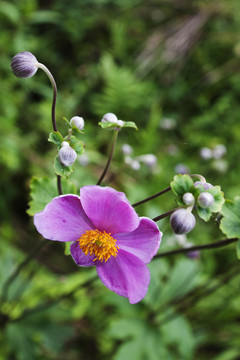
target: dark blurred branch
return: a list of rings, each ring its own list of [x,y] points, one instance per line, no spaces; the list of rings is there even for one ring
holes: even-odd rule
[[[204,250],[217,248],[227,246],[230,244],[238,241],[238,238],[232,238],[230,239],[226,239],[210,243],[207,244],[194,246],[186,248],[177,249],[157,254],[153,259],[155,259],[165,257],[182,253],[186,253],[194,251],[199,251]]]
[[[100,185],[104,178],[107,172],[111,162],[113,155],[116,143],[118,132],[118,130],[115,130],[114,133],[112,144],[110,152],[107,163],[97,183],[97,185]]]

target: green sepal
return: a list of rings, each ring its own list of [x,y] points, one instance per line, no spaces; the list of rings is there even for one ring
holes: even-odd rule
[[[48,141],[53,143],[57,146],[58,150],[60,149],[61,145],[61,144],[64,140],[62,135],[59,132],[55,131],[54,131],[49,134],[49,136]]]
[[[70,146],[76,151],[77,155],[82,155],[84,151],[85,145],[85,143],[77,138],[78,137],[72,136],[70,138]]]
[[[199,192],[199,190],[198,189],[194,187],[194,185],[193,181],[189,175],[185,174],[177,174],[179,175],[175,175],[173,180],[170,184],[171,187],[173,192],[177,197],[177,201],[178,205],[182,206],[186,205],[185,204],[182,199],[183,195],[188,192],[192,193],[195,199]]]
[[[63,119],[67,124],[70,128],[70,123],[68,119],[65,117],[63,117]]]
[[[71,241],[69,242],[65,242],[65,247],[64,254],[68,256],[69,255],[71,255],[70,248],[72,242]]]
[[[98,125],[99,125],[104,129],[115,130],[119,128],[120,128],[116,123],[106,122],[99,122]]]
[[[133,122],[125,121],[127,122],[123,121],[123,126],[121,127],[127,127],[134,128],[135,130],[139,130],[138,129],[135,123]]]
[[[236,247],[237,258],[240,260],[240,238],[237,242]]]
[[[30,195],[31,199],[29,202],[29,207],[27,213],[31,216],[38,212],[42,211],[47,204],[54,198],[58,196],[56,177],[52,178],[45,177],[41,178],[33,177],[30,182]],[[62,179],[62,189],[64,194],[77,194],[76,187],[72,182],[68,180]]]
[[[68,178],[73,171],[73,166],[64,166],[60,161],[58,155],[57,155],[54,160],[54,170],[56,175],[59,175],[65,178]]]
[[[201,208],[201,207],[197,205],[197,211],[200,218],[202,219],[206,222],[208,222],[210,219],[212,214],[212,210],[211,212],[210,208]]]
[[[197,209],[199,217],[206,221],[206,222],[210,220],[212,213],[220,212],[225,201],[224,197],[224,193],[221,190],[220,186],[215,186],[206,191],[202,191],[201,187],[198,187],[198,189],[202,192],[210,193],[213,196],[214,200],[213,204],[207,208],[203,208],[198,205],[200,204],[197,204]]]
[[[133,122],[127,122],[123,121],[123,125],[118,125],[117,123],[105,122],[99,122],[98,125],[100,125],[103,129],[116,130],[120,130],[120,129],[125,127],[134,128],[135,130],[139,130],[138,129],[135,123]]]
[[[227,237],[232,238],[236,237],[240,239],[240,197],[235,197],[234,201],[226,200],[225,204],[223,205],[221,213],[223,217],[220,224],[220,228],[223,233],[227,235]]]

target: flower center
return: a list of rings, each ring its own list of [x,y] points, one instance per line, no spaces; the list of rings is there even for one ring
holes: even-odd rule
[[[118,252],[119,247],[115,244],[117,240],[112,237],[110,233],[106,233],[105,231],[102,232],[96,229],[97,230],[88,230],[82,235],[78,241],[79,243],[80,248],[81,248],[85,255],[95,255],[94,261],[98,260],[102,262],[105,261],[106,263],[108,259],[112,256],[116,257]]]

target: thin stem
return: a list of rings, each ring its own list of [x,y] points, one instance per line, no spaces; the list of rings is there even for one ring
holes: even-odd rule
[[[9,319],[10,322],[17,322],[22,320],[29,316],[39,312],[42,311],[46,310],[51,307],[57,304],[66,298],[68,298],[72,296],[76,291],[82,288],[85,288],[91,285],[91,284],[99,277],[95,276],[92,278],[87,280],[83,283],[79,284],[72,290],[62,295],[56,299],[40,304],[35,307],[34,308],[25,310],[22,315],[15,319]]]
[[[55,116],[56,99],[57,97],[57,88],[55,80],[53,76],[49,70],[44,64],[38,63],[37,64],[38,68],[40,68],[45,72],[49,79],[52,85],[53,89],[53,93],[52,110],[52,123],[53,129],[54,131],[58,131],[57,128]]]
[[[152,219],[155,223],[156,222],[162,219],[171,215],[172,213],[181,208],[182,207],[178,207],[178,208],[173,209],[162,214]]]
[[[100,185],[104,178],[107,172],[111,162],[113,155],[116,143],[118,132],[118,130],[115,130],[114,132],[112,145],[111,148],[107,163],[97,183],[97,185]]]
[[[151,196],[140,201],[133,204],[132,203],[132,207],[135,207],[140,205],[144,203],[160,196],[171,190],[171,187],[169,187]]]
[[[7,300],[8,292],[9,287],[19,274],[22,269],[28,264],[43,247],[47,244],[48,240],[44,240],[40,242],[36,248],[34,248],[32,252],[20,263],[12,274],[6,281],[3,286],[2,292],[1,301],[3,301]]]
[[[56,104],[57,94],[57,88],[55,80],[53,76],[49,70],[45,65],[41,63],[37,63],[38,68],[40,68],[45,72],[49,79],[52,85],[53,91],[52,110],[52,122],[53,130],[57,132],[58,131],[56,122],[55,113]],[[57,186],[59,195],[61,195],[63,194],[62,190],[61,181],[61,176],[57,175]]]
[[[227,246],[230,244],[238,241],[238,238],[229,238],[231,239],[226,239],[214,242],[215,243],[209,243],[207,244],[194,246],[185,248],[177,249],[169,251],[164,252],[156,255],[154,258],[155,259],[169,256],[182,253],[186,253],[194,251],[199,251],[208,249],[212,249],[222,247]]]
[[[206,183],[206,179],[201,175],[197,174],[191,174],[190,177],[193,178],[198,178],[201,182]]]

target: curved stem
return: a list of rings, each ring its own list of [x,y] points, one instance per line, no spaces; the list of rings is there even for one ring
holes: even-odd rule
[[[112,145],[111,148],[107,163],[97,183],[97,185],[100,185],[104,178],[107,172],[111,162],[113,155],[116,143],[118,132],[118,130],[115,130],[114,132]]]
[[[56,123],[55,113],[57,94],[57,88],[55,80],[53,76],[49,70],[45,65],[41,63],[37,63],[37,67],[41,69],[45,72],[49,79],[52,85],[53,89],[52,111],[52,122],[53,130],[57,132],[58,131]],[[61,177],[62,176],[57,175],[57,186],[59,195],[62,195]]]
[[[206,183],[206,179],[201,175],[197,174],[191,174],[190,177],[193,178],[197,178],[204,183]]]
[[[194,251],[199,251],[208,249],[212,249],[222,247],[227,246],[230,244],[238,241],[238,238],[229,238],[231,239],[226,239],[214,242],[215,243],[210,243],[202,245],[193,246],[191,247],[178,249],[172,250],[157,254],[153,259],[154,260],[155,259],[169,256],[182,253],[186,253]]]
[[[9,287],[19,274],[22,269],[32,260],[35,256],[48,242],[48,240],[44,240],[40,242],[36,248],[34,248],[32,252],[20,263],[12,274],[6,281],[3,286],[2,292],[1,301],[3,301],[7,300],[8,292]]]
[[[162,214],[152,219],[152,220],[156,222],[164,218],[169,216],[174,212],[179,209],[183,207],[179,207],[174,209],[173,209]]]
[[[149,197],[144,199],[141,201],[137,202],[133,204],[132,203],[132,207],[135,207],[140,205],[146,202],[158,197],[159,196],[160,196],[171,190],[171,187],[169,187]]]

